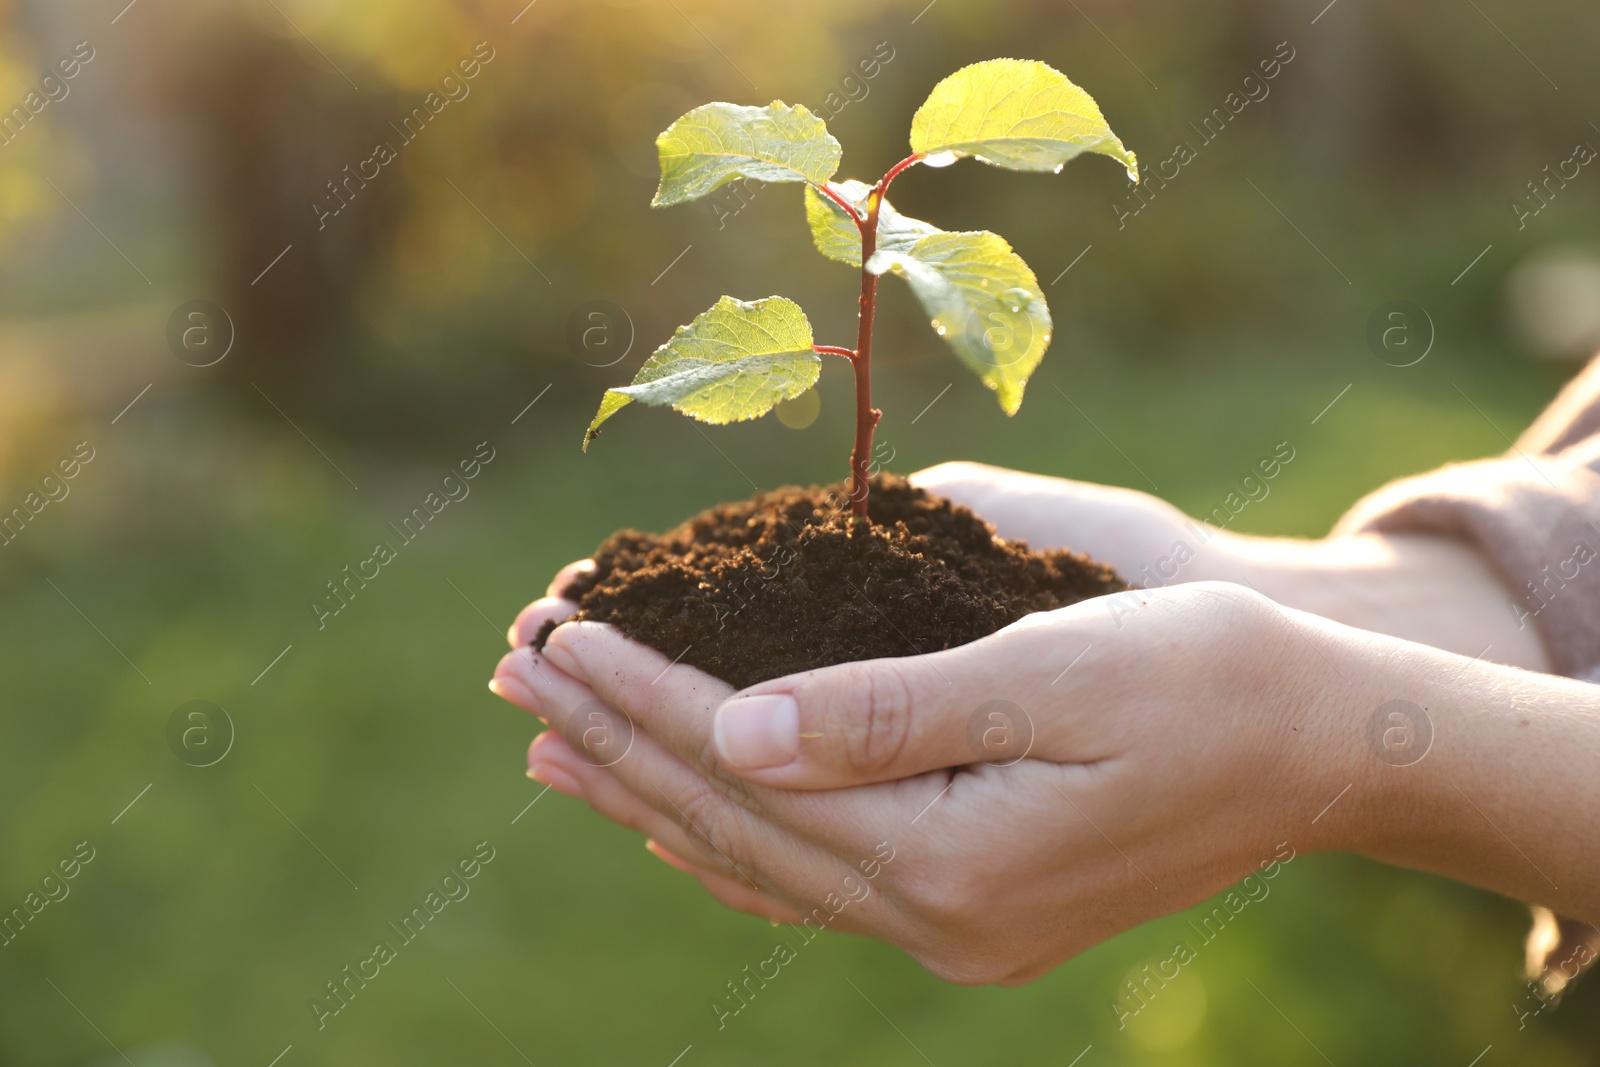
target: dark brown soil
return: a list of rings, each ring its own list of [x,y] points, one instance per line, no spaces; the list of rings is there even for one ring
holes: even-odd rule
[[[1000,540],[988,524],[967,509],[888,476],[875,479],[869,500],[871,526],[849,517],[846,486],[783,489],[712,508],[662,536],[625,530],[604,541],[595,554],[596,571],[575,580],[564,593],[581,606],[575,618],[606,622],[681,663],[691,664],[740,688],[795,672],[857,660],[925,653],[964,644],[999,630],[1025,615],[1129,588],[1111,568],[1069,551],[1031,552],[1023,542]],[[549,627],[534,642],[541,648]]]

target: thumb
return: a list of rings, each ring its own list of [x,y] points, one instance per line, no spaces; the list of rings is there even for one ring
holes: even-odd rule
[[[830,789],[906,778],[937,769],[982,762],[1009,762],[1022,757],[1032,740],[1031,719],[1008,695],[1025,687],[1015,675],[996,677],[993,659],[971,646],[924,655],[847,663],[762,683],[732,696],[717,709],[713,723],[713,746],[721,764],[732,773],[759,784],[791,789]]]

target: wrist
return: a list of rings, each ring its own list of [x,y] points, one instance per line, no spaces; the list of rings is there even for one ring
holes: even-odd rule
[[[1384,788],[1391,784],[1376,773],[1382,767],[1369,736],[1375,715],[1390,691],[1383,657],[1361,654],[1366,646],[1381,639],[1302,610],[1279,611],[1287,625],[1280,628],[1282,674],[1290,683],[1279,699],[1275,729],[1286,748],[1279,775],[1279,793],[1285,801],[1270,817],[1301,852],[1368,852],[1387,805],[1394,802]],[[1380,733],[1379,744],[1397,745],[1402,739]]]
[[[1600,918],[1600,863],[1587,845],[1584,828],[1600,822],[1600,802],[1591,783],[1600,770],[1600,687],[1460,657],[1291,612],[1326,657],[1326,670],[1317,674],[1309,703],[1318,772],[1300,768],[1327,796],[1307,832],[1308,850],[1354,851],[1387,863],[1432,872],[1593,922]]]

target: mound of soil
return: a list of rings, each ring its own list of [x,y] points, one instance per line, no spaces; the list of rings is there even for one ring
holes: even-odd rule
[[[581,606],[575,619],[611,623],[633,638],[741,688],[785,674],[851,661],[926,653],[975,641],[1027,615],[1129,588],[1110,567],[1069,551],[1031,552],[1023,542],[1001,540],[973,511],[913,487],[900,477],[875,477],[869,499],[870,525],[851,519],[847,486],[790,487],[710,509],[663,535],[624,530],[607,539],[593,555],[597,569],[571,583],[564,594]],[[534,642],[542,648],[549,626]]]

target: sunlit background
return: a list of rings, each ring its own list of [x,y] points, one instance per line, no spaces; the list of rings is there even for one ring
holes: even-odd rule
[[[9,0],[0,10],[0,482],[0,512],[15,516],[0,548],[0,913],[54,896],[0,948],[0,1063],[20,1065],[711,1064],[1388,1064],[1575,1065],[1600,1061],[1596,983],[1537,1015],[1519,972],[1526,911],[1513,902],[1345,856],[1301,856],[1123,1030],[1112,1008],[1128,978],[1189,936],[1183,914],[1123,935],[1017,991],[949,987],[888,946],[828,934],[811,945],[722,1030],[710,1005],[778,936],[759,921],[724,911],[615,826],[522,777],[534,722],[484,690],[510,620],[560,566],[621,525],[657,529],[756,487],[843,478],[850,435],[848,376],[827,367],[818,411],[705,432],[665,411],[628,411],[584,457],[577,444],[600,393],[718,296],[790,295],[809,311],[821,343],[851,343],[855,277],[812,251],[795,187],[653,212],[655,133],[705,100],[806,103],[845,144],[842,177],[872,178],[904,155],[911,112],[944,73],[994,55],[1044,59],[1087,88],[1149,172],[1185,143],[1193,154],[1140,204],[1115,163],[1090,157],[1057,176],[1012,174],[970,163],[899,178],[897,206],[947,228],[990,228],[1008,237],[1045,285],[1058,333],[1020,414],[1009,421],[935,337],[903,285],[883,285],[877,392],[896,471],[965,457],[1144,489],[1204,514],[1282,440],[1297,456],[1235,529],[1316,536],[1359,494],[1397,475],[1502,450],[1600,340],[1600,163],[1577,164],[1579,145],[1600,146],[1599,9],[1581,0],[894,1],[536,0]],[[483,841],[494,851],[469,888],[319,1030],[311,1004]],[[331,617],[311,606],[474,452],[494,457],[446,509]],[[215,704],[199,747],[182,741],[188,701]],[[383,143],[393,146],[376,179],[334,190]],[[405,126],[432,91],[448,103]]]

